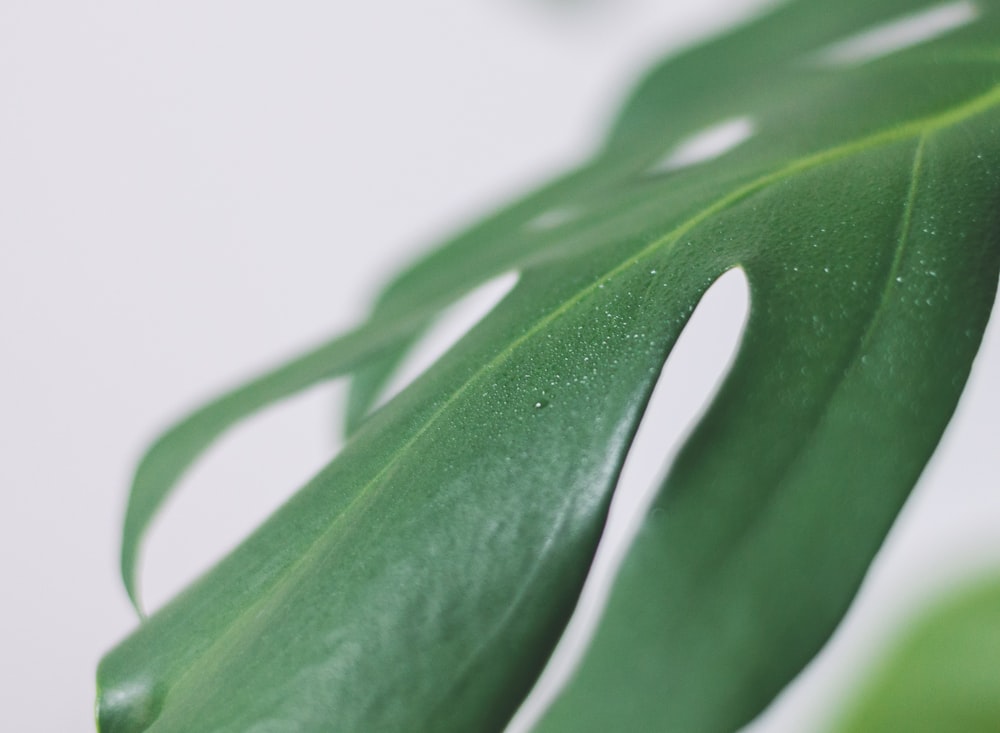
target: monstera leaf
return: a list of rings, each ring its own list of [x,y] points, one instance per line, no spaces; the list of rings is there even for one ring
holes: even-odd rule
[[[355,375],[347,419],[352,435],[339,456],[219,565],[152,617],[101,662],[98,718],[102,731],[435,731],[501,731],[538,677],[573,610],[599,540],[619,471],[665,358],[705,290],[722,274],[739,267],[750,282],[751,310],[739,354],[716,400],[680,453],[625,561],[599,629],[580,669],[537,728],[544,733],[602,731],[730,731],[753,718],[818,650],[839,620],[954,410],[990,312],[1000,265],[1000,10],[996,2],[934,6],[902,0],[801,0],[662,64],[642,81],[595,159],[446,243],[392,282],[360,328],[213,402],[171,430],[151,449],[138,470],[126,518],[122,562],[126,585],[136,602],[136,556],[144,531],[186,466],[232,422],[322,379]],[[514,271],[519,281],[500,304],[424,375],[382,408],[371,409],[388,376],[440,311],[482,282]]]

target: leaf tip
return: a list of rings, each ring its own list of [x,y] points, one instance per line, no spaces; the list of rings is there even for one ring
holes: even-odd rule
[[[119,683],[106,683],[106,662],[102,661],[98,669],[97,690],[94,713],[98,733],[137,733],[149,729],[160,714],[161,702],[151,681],[145,678],[133,679]]]

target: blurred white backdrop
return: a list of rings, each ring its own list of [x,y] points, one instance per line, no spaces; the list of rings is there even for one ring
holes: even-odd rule
[[[635,75],[660,55],[765,6],[765,0],[588,0],[424,0],[412,3],[178,2],[5,0],[0,6],[0,329],[3,335],[0,389],[0,573],[0,693],[6,729],[27,732],[92,731],[93,674],[100,655],[136,624],[116,575],[119,525],[130,471],[143,446],[164,424],[207,395],[361,318],[375,286],[445,233],[589,154]],[[1000,566],[1000,462],[993,451],[1000,424],[1000,355],[1000,326],[995,318],[958,416],[835,642],[755,725],[755,733],[814,730],[877,643],[917,602],[984,567]],[[154,608],[230,547],[335,451],[333,408],[342,395],[337,385],[315,390],[239,427],[193,470],[148,542],[143,585]],[[678,366],[679,380],[705,370],[694,362]],[[710,322],[700,338],[712,342]]]

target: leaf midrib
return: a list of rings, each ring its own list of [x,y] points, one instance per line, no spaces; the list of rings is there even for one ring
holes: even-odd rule
[[[766,174],[722,197],[581,289],[542,318],[459,385],[402,446],[394,452],[387,462],[343,509],[274,583],[255,601],[242,610],[223,628],[219,634],[175,680],[163,694],[162,711],[171,692],[198,670],[204,659],[243,626],[246,618],[290,588],[320,547],[325,544],[344,518],[373,499],[373,492],[407,454],[447,410],[481,379],[511,358],[518,349],[588,296],[597,292],[601,285],[626,272],[666,247],[670,247],[705,221],[754,194],[795,175],[881,146],[947,128],[1000,105],[1000,84],[989,91],[941,113],[891,127],[854,142],[842,144],[801,158],[774,172]]]

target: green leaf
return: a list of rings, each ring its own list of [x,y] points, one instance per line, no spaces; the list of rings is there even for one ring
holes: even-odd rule
[[[122,576],[129,596],[136,608],[141,611],[138,587],[137,562],[141,541],[153,518],[186,468],[229,427],[266,406],[303,390],[321,381],[345,374],[369,361],[375,363],[379,356],[409,339],[411,330],[427,319],[418,315],[409,321],[405,319],[380,327],[376,324],[328,342],[212,401],[165,432],[146,453],[136,470],[124,524],[121,560]]]
[[[594,553],[621,466],[663,363],[703,292],[728,269],[742,268],[750,283],[751,313],[739,356],[715,402],[679,456],[620,573],[604,619],[579,671],[538,729],[545,733],[618,730],[731,731],[758,713],[820,648],[837,623],[955,408],[991,309],[1000,254],[1000,7],[958,3],[959,21],[938,37],[874,58],[871,44],[843,40],[925,6],[918,3],[802,0],[666,63],[643,80],[596,159],[452,240],[399,277],[347,344],[323,349],[300,366],[234,393],[174,430],[147,457],[132,493],[123,562],[128,578],[143,530],[185,465],[227,424],[320,378],[357,371],[348,419],[353,435],[337,458],[235,551],[105,657],[99,669],[99,718],[102,731],[501,731],[532,686],[572,612]],[[510,294],[431,369],[380,410],[368,414],[378,391],[418,335],[448,303],[499,273],[521,275]]]
[[[834,728],[837,733],[866,733],[870,731],[906,731],[910,733],[934,733],[953,730],[965,733],[994,733],[1000,726],[1000,580],[994,579],[947,599],[907,631],[905,638],[893,648],[861,690],[859,695]]]

